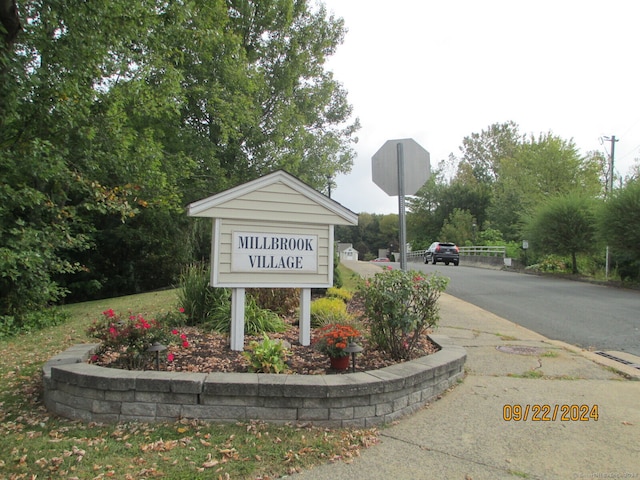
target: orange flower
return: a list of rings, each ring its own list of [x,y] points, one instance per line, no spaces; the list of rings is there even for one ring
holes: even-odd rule
[[[343,357],[348,355],[344,350],[350,342],[360,335],[359,331],[350,325],[338,324],[329,324],[319,329],[318,336],[313,340],[319,350],[331,357]]]

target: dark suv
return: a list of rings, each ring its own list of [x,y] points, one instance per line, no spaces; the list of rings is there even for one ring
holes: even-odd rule
[[[424,261],[426,263],[436,264],[438,261],[443,262],[447,265],[451,262],[457,267],[459,263],[459,248],[454,243],[440,242],[433,242],[426,251]]]

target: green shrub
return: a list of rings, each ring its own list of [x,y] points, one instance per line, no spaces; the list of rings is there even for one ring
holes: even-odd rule
[[[525,269],[534,271],[543,272],[570,273],[571,269],[570,264],[570,260],[564,257],[559,256],[550,254],[543,257],[538,263],[529,266]]]
[[[287,328],[287,326],[282,319],[282,318],[272,311],[259,307],[256,302],[252,297],[247,296],[245,306],[245,333],[252,335],[260,334],[266,332],[284,332]]]
[[[300,289],[290,288],[251,288],[246,290],[247,296],[253,297],[260,308],[270,310],[281,315],[288,315],[294,313],[299,306],[300,294]]]
[[[250,335],[255,335],[267,332],[282,332],[286,330],[287,326],[283,320],[275,313],[269,310],[263,309],[258,306],[254,298],[250,296],[246,296],[245,303],[245,318],[244,333]],[[230,312],[226,315],[212,315],[207,323],[207,327],[215,331],[222,333],[229,333],[231,325],[231,317]]]
[[[179,307],[178,309],[162,312],[156,315],[156,319],[159,323],[168,327],[179,327],[186,326],[188,322],[188,318],[183,307]]]
[[[256,373],[281,373],[286,371],[287,367],[285,362],[287,353],[282,341],[278,340],[271,340],[265,333],[261,342],[253,341],[250,343],[248,351],[245,351],[241,354],[249,361],[248,371]]]
[[[337,248],[334,248],[333,263],[333,286],[337,288],[343,287],[343,281],[340,268],[339,270],[340,260],[340,256]]]
[[[326,296],[332,298],[337,298],[341,300],[346,303],[352,299],[352,293],[343,288],[331,287],[327,289]]]
[[[178,304],[183,309],[187,318],[186,325],[204,325],[215,322],[225,317],[230,317],[230,291],[225,288],[215,288],[210,286],[210,280],[209,267],[201,264],[192,264],[185,268],[181,274],[178,292]]]
[[[398,270],[384,270],[367,281],[361,291],[364,303],[364,316],[370,328],[370,339],[373,345],[388,353],[395,359],[406,359],[411,357],[421,337],[426,334],[428,329],[435,326],[439,318],[439,310],[437,301],[441,293],[446,289],[449,279],[436,274],[430,275],[415,271]]]
[[[62,324],[69,319],[69,315],[63,311],[53,307],[27,312],[20,317],[20,321],[17,321],[15,316],[11,315],[0,316],[0,338],[3,338],[15,335],[19,333],[27,333]]]
[[[312,302],[310,314],[312,326],[317,327],[332,323],[349,323],[353,320],[351,316],[347,311],[346,305],[341,299],[337,298],[323,297]]]

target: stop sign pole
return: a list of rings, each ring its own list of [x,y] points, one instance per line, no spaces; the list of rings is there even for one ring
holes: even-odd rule
[[[413,139],[401,139],[399,140],[389,140],[372,156],[372,171],[373,181],[386,193],[391,196],[397,195],[399,199],[400,261],[400,268],[406,271],[406,231],[405,208],[405,195],[414,195],[427,180],[430,174],[430,154]]]
[[[402,142],[398,142],[396,146],[397,148],[398,187],[400,235],[400,269],[404,271],[407,269],[406,260],[406,232],[405,209],[405,181],[404,177],[405,173],[404,164],[404,150]]]

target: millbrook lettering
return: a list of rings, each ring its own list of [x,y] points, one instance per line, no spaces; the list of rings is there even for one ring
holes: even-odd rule
[[[304,251],[313,251],[312,239],[308,238],[273,237],[260,236],[239,236],[239,249],[261,250]]]

